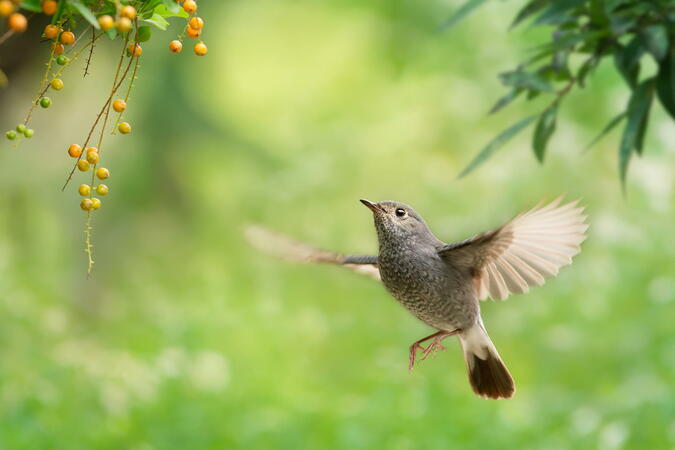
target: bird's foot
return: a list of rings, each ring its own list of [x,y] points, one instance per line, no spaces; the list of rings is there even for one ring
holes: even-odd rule
[[[419,340],[412,344],[409,349],[409,369],[411,372],[416,361],[417,350],[422,350],[422,360],[426,359],[430,356],[438,351],[444,351],[445,347],[441,344],[442,340],[449,336],[459,333],[461,330],[457,329],[452,331],[447,331],[443,330]],[[433,342],[425,347],[421,345],[423,343],[432,339],[433,339]]]

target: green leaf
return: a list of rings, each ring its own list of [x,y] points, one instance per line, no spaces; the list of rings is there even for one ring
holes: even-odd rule
[[[506,86],[510,86],[516,88],[521,88],[539,91],[552,92],[554,89],[545,79],[538,74],[527,72],[521,69],[516,70],[499,74],[500,81]]]
[[[189,16],[182,8],[178,8],[178,10],[170,9],[167,7],[166,3],[158,5],[154,10],[154,13],[164,18],[177,17],[181,17],[186,18]]]
[[[41,13],[42,11],[41,4],[40,0],[23,0],[20,4],[20,8],[30,11],[35,12]]]
[[[178,11],[182,11],[182,9],[178,3],[174,0],[162,0],[165,7],[168,9],[169,13],[176,14],[180,12]],[[156,8],[154,12],[157,12]],[[163,16],[166,17],[168,16]]]
[[[83,4],[80,0],[67,0],[67,2],[77,10],[82,16],[86,20],[96,29],[100,29],[100,26],[96,18],[89,8]]]
[[[619,168],[621,183],[625,188],[625,180],[628,166],[632,152],[643,145],[638,141],[645,136],[640,136],[642,126],[644,121],[647,120],[654,92],[654,86],[655,82],[654,78],[650,78],[641,82],[632,93],[626,110],[628,119],[623,134],[619,149]]]
[[[662,60],[666,55],[668,51],[669,45],[668,33],[666,27],[662,25],[653,25],[644,28],[642,32],[646,45],[649,51],[654,57],[658,61]]]
[[[151,37],[152,33],[151,28],[150,26],[140,26],[139,28],[138,26],[137,42],[144,42],[148,41]]]
[[[509,104],[515,99],[523,92],[523,88],[513,88],[508,93],[501,97],[489,111],[488,114],[493,114],[497,112]]]
[[[557,104],[556,105],[546,110],[540,117],[535,129],[533,136],[533,141],[532,145],[536,157],[541,164],[544,160],[547,145],[550,138],[553,134],[556,128]]]
[[[468,0],[454,12],[440,27],[441,30],[446,30],[452,28],[469,15],[476,9],[483,4],[487,0]]]
[[[584,148],[584,152],[587,152],[589,150],[614,128],[626,117],[626,111],[623,111],[612,119],[594,139]]]
[[[640,39],[636,36],[625,46],[618,44],[614,51],[614,62],[615,66],[622,76],[628,85],[633,89],[636,85],[640,70],[640,59],[644,53],[644,48],[642,47]]]
[[[459,175],[460,178],[465,176],[471,172],[486,161],[492,154],[525,128],[537,118],[537,115],[531,115],[504,130],[492,140],[480,151],[463,171]]]
[[[659,64],[659,68],[656,80],[656,92],[660,102],[664,108],[674,120],[675,118],[675,54],[671,51]]]
[[[161,30],[166,30],[169,25],[169,22],[162,16],[156,13],[153,13],[152,17],[148,19],[144,19],[143,22],[149,23]]]
[[[587,77],[597,66],[599,58],[594,55],[587,59],[581,66],[578,71],[576,76],[577,82],[580,88],[585,88],[585,81]]]
[[[570,10],[582,5],[587,0],[556,0],[550,3],[552,4],[540,14],[534,22],[535,25],[549,24],[550,25],[560,24],[571,19],[569,12]]]
[[[549,0],[532,0],[525,5],[522,9],[520,9],[510,26],[510,29],[514,28],[532,15],[537,13],[545,6],[549,3]]]

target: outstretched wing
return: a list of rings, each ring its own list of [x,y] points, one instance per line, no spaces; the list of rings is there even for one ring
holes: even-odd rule
[[[256,248],[264,252],[289,261],[304,263],[326,263],[340,265],[362,274],[366,275],[379,281],[380,275],[377,265],[377,256],[365,255],[347,255],[321,250],[278,233],[257,225],[252,225],[245,228],[245,235],[249,243]]]
[[[538,206],[518,216],[499,228],[480,234],[461,242],[446,245],[439,249],[438,254],[452,265],[469,269],[473,275],[478,296],[481,300],[488,298],[503,300],[507,298],[510,293],[517,294],[528,292],[530,286],[543,284],[545,279],[556,276],[560,268],[572,262],[572,257],[580,252],[580,245],[585,239],[588,226],[585,222],[584,207],[577,206],[578,201],[561,205],[561,197],[544,207]]]

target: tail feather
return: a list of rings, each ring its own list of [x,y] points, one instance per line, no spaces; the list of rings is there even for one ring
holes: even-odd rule
[[[481,397],[495,399],[512,397],[515,391],[515,385],[512,377],[502,360],[481,323],[476,323],[473,327],[463,330],[459,336],[468,370],[469,381],[475,393]]]

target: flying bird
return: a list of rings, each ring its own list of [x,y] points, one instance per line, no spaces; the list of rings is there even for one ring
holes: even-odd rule
[[[562,197],[547,205],[539,205],[517,216],[502,226],[455,243],[447,244],[437,238],[420,215],[408,205],[394,201],[372,202],[364,199],[359,200],[372,211],[379,244],[379,255],[350,255],[321,250],[258,226],[251,226],[246,231],[249,242],[261,250],[292,261],[338,264],[381,281],[392,296],[417,318],[437,331],[413,343],[409,349],[409,370],[413,368],[419,353],[423,359],[444,348],[441,341],[450,336],[457,336],[462,348],[470,383],[475,393],[481,397],[495,399],[513,397],[516,384],[488,334],[481,318],[479,301],[487,299],[504,300],[511,294],[527,293],[530,287],[543,285],[546,279],[556,276],[560,268],[572,262],[572,257],[579,253],[588,225],[578,201],[561,205]]]

